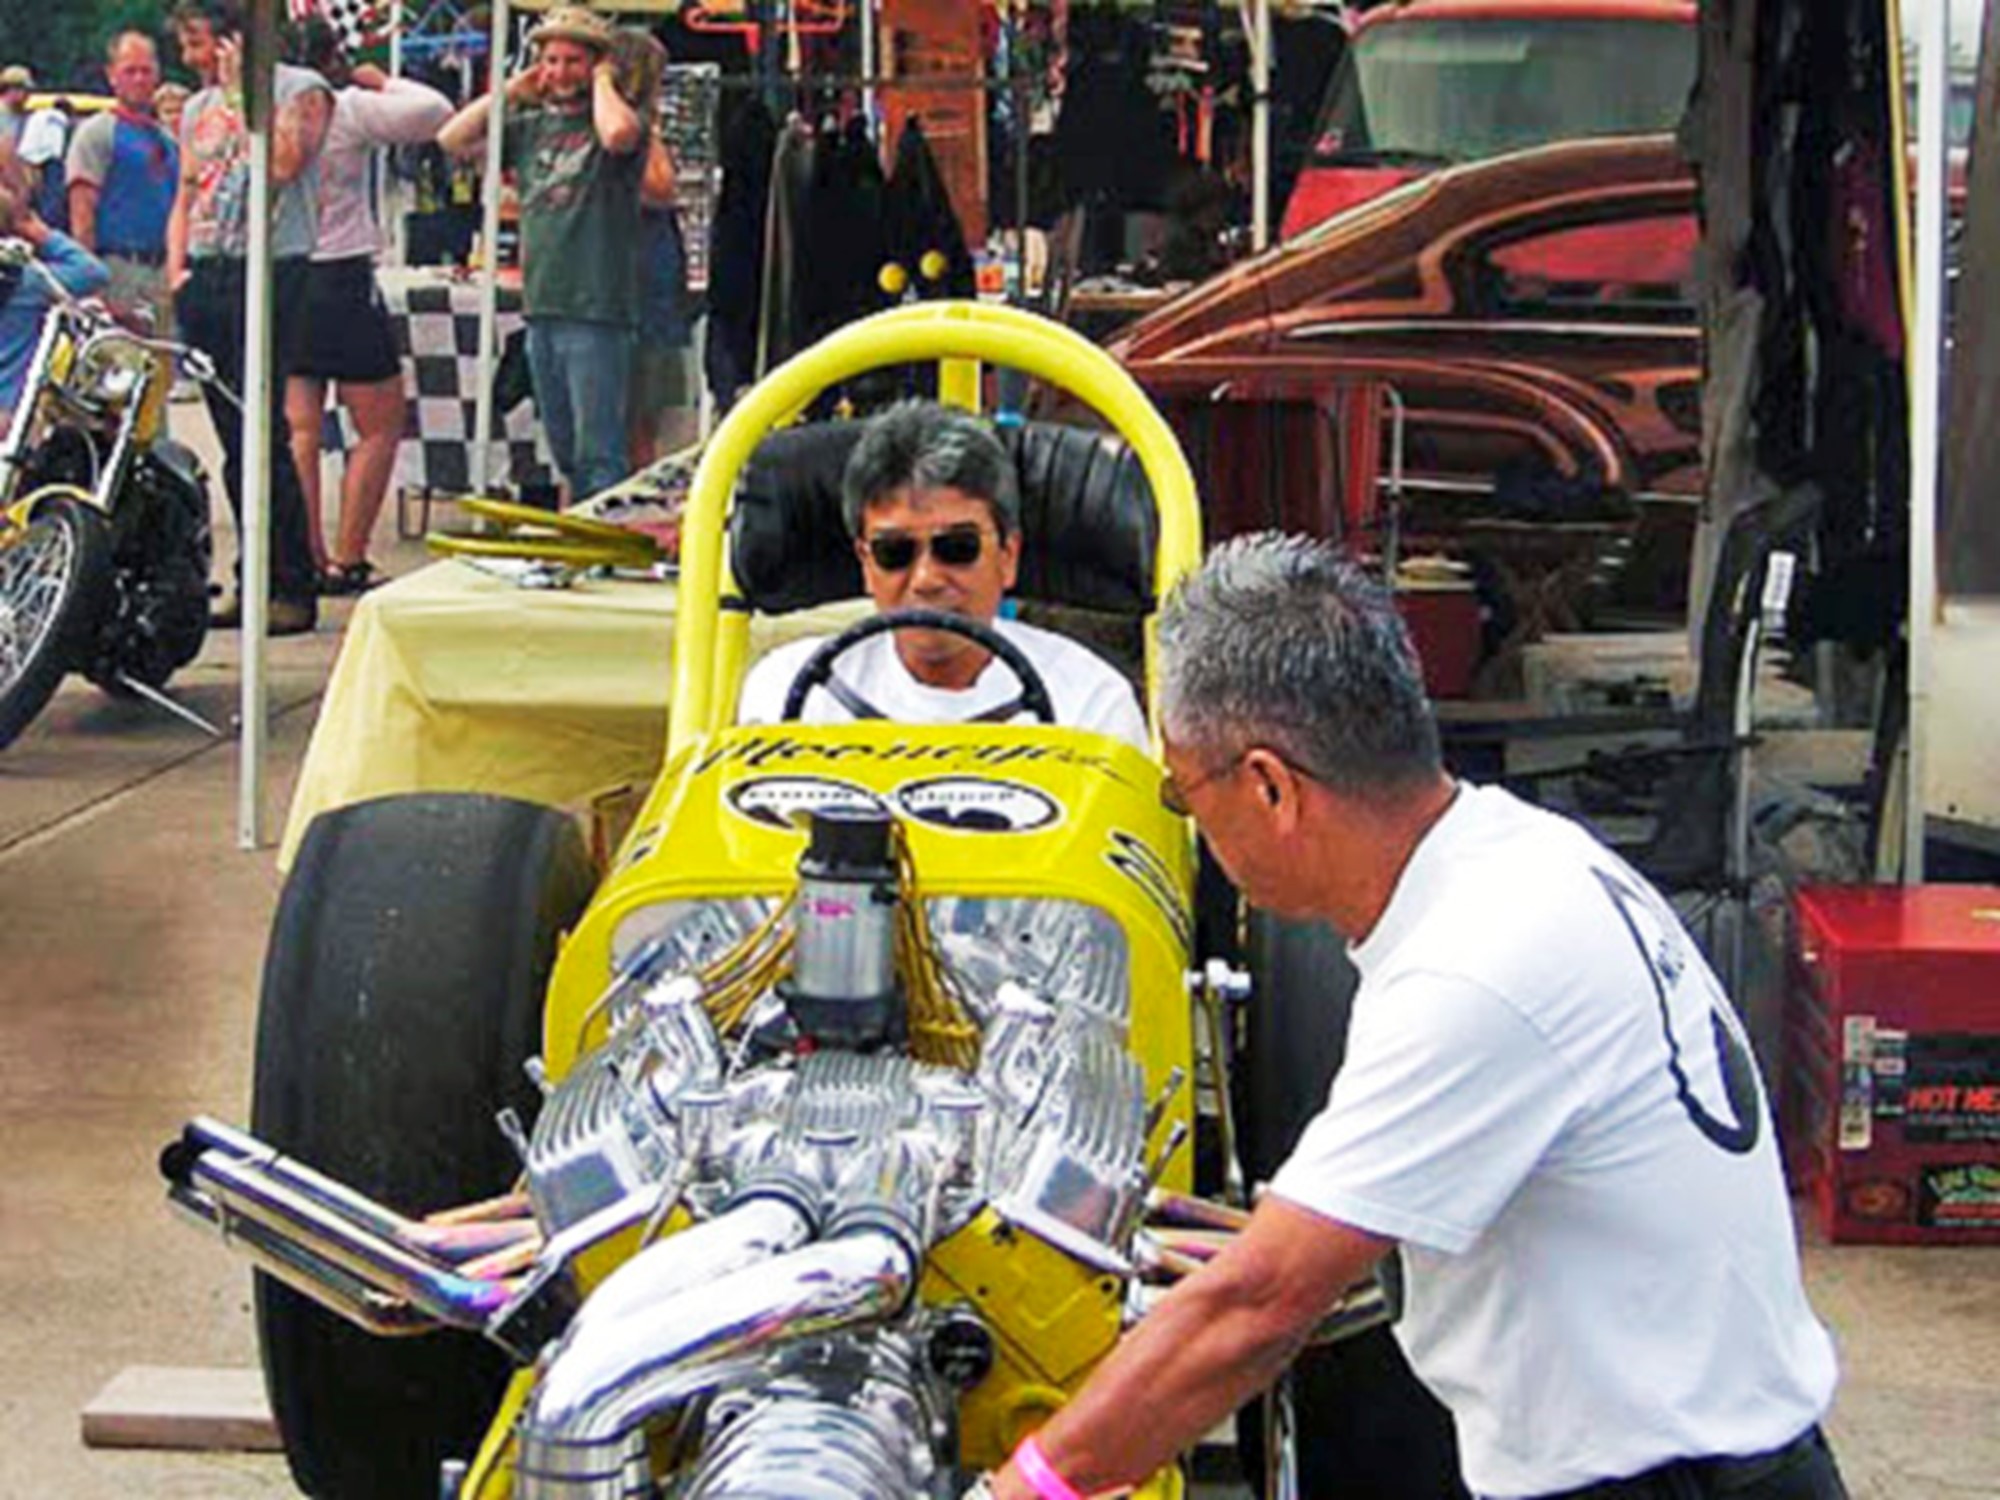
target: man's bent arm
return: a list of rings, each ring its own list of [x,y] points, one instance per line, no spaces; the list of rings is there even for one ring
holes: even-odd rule
[[[100,192],[98,183],[72,180],[67,187],[67,200],[71,236],[86,249],[96,252],[95,221]]]
[[[282,186],[295,181],[317,158],[323,146],[331,119],[333,99],[329,91],[313,89],[280,108],[275,116],[270,164],[272,183]]]
[[[1391,1243],[1269,1196],[1237,1241],[1163,1299],[1093,1374],[1080,1392],[1039,1433],[1039,1445],[1057,1472],[1085,1495],[1143,1482],[1239,1406],[1275,1381],[1338,1297],[1366,1274]],[[1010,1464],[996,1479],[1000,1500],[1033,1500],[1033,1493]]]
[[[593,127],[603,149],[615,155],[626,155],[639,148],[645,136],[645,131],[637,113],[617,90],[612,69],[608,63],[600,63],[593,73],[592,112]]]
[[[436,142],[448,156],[467,157],[484,144],[490,123],[492,96],[490,91],[468,103],[442,125],[436,134]],[[508,110],[537,104],[540,99],[540,68],[532,67],[508,80],[504,86]]]
[[[484,143],[491,109],[491,95],[483,95],[464,106],[438,129],[436,143],[448,156],[459,157],[468,155]]]
[[[641,183],[641,202],[646,208],[659,209],[672,207],[675,200],[676,170],[671,153],[662,141],[655,137],[648,142],[648,152]]]
[[[166,277],[169,296],[178,291],[187,277],[188,205],[189,181],[184,173],[169,216],[166,241]]]

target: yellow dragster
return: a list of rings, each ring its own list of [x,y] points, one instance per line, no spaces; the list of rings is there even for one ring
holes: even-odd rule
[[[1013,310],[931,303],[845,328],[764,380],[725,420],[707,448],[685,513],[667,763],[606,871],[590,870],[573,824],[554,810],[470,795],[395,797],[322,815],[305,838],[281,903],[266,971],[251,1134],[196,1120],[165,1155],[172,1199],[255,1260],[266,1375],[295,1475],[315,1495],[443,1494],[480,1497],[954,1496],[1064,1402],[1164,1282],[1200,1263],[1242,1216],[1192,1192],[1196,1114],[1227,1120],[1219,978],[1195,975],[1192,830],[1162,805],[1158,759],[1108,737],[1051,724],[735,726],[750,610],[819,601],[799,576],[821,567],[838,474],[818,449],[828,424],[793,424],[819,393],[873,368],[937,360],[946,398],[972,403],[985,365],[1015,367],[1082,398],[1116,434],[1025,426],[1007,435],[1023,478],[1023,595],[1119,615],[1148,669],[1154,606],[1199,555],[1197,503],[1185,459],[1156,411],[1106,355],[1064,328]],[[1180,1495],[1177,1470],[1144,1493]]]

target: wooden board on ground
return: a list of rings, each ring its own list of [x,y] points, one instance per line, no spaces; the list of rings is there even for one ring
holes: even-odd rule
[[[279,1452],[281,1445],[269,1409],[261,1375],[256,1370],[172,1367],[130,1366],[118,1373],[84,1408],[81,1415],[82,1441],[92,1447]]]

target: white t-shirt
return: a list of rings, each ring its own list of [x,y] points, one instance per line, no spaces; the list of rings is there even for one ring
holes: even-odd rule
[[[29,115],[18,140],[17,151],[21,161],[34,166],[43,166],[64,156],[69,130],[68,117],[58,109],[46,107]]]
[[[1144,717],[1128,682],[1092,651],[1063,636],[1012,620],[995,620],[994,627],[1024,653],[1048,686],[1058,724],[1104,733],[1145,750],[1149,741]],[[911,723],[947,723],[971,720],[1019,695],[1020,686],[1011,670],[996,658],[991,661],[968,690],[939,689],[918,681],[901,662],[891,633],[866,639],[844,655],[834,668],[835,676],[891,721]],[[791,684],[825,638],[811,638],[780,646],[756,663],[745,679],[739,702],[738,722],[753,724],[778,722]],[[801,722],[818,724],[850,722],[853,716],[822,688],[808,694]]]
[[[1343,1070],[1271,1190],[1307,1209],[1403,1244],[1407,1301],[1397,1332],[1414,1369],[1454,1413],[1468,1485],[1483,1497],[1535,1496],[1638,1473],[1676,1457],[1757,1453],[1786,1443],[1823,1415],[1837,1379],[1832,1343],[1807,1304],[1770,1115],[1736,1017],[1711,971],[1659,895],[1579,827],[1495,789],[1466,788],[1413,854],[1376,929],[1353,952],[1361,973]],[[1737,1039],[1739,1114],[1726,1087],[1719,1036]]]

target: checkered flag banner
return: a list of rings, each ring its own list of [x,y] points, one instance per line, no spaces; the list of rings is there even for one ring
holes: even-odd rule
[[[313,15],[322,16],[333,26],[347,54],[357,55],[385,40],[390,29],[391,7],[396,0],[287,0],[287,8],[292,21],[302,21]]]

